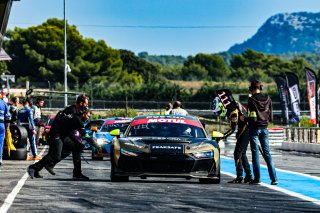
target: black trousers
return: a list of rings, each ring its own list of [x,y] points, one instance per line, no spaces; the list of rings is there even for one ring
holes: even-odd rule
[[[73,141],[68,137],[63,140],[58,136],[55,137],[49,140],[49,149],[48,154],[44,156],[41,160],[34,164],[36,169],[39,171],[43,169],[46,165],[52,167],[53,167],[63,159],[70,155],[72,153],[74,168],[73,173],[76,174],[80,174],[81,172],[81,148]]]
[[[243,170],[245,171],[246,175],[247,176],[251,176],[250,163],[249,165],[248,159],[246,155],[247,148],[249,143],[249,136],[248,129],[246,129],[237,139],[237,140],[234,152],[234,157],[236,168],[237,177],[242,176],[243,174]],[[242,130],[237,130],[240,131]]]

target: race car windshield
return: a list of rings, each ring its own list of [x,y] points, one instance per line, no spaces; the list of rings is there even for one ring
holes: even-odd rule
[[[205,138],[206,136],[204,132],[203,128],[198,127],[196,126],[184,124],[166,123],[150,123],[146,124],[139,124],[131,127],[128,136],[140,136],[161,137],[176,137],[195,138]]]
[[[108,124],[103,126],[101,130],[101,132],[109,132],[115,129],[120,129],[120,132],[124,132],[129,125],[129,123],[115,123],[111,124]]]
[[[104,122],[103,120],[93,120],[95,121],[91,121],[88,123],[87,124],[85,127],[86,130],[89,130],[93,127],[98,127],[96,128],[100,129]]]

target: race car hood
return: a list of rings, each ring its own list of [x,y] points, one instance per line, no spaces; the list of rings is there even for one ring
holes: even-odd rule
[[[149,153],[151,148],[157,148],[162,150],[175,149],[183,149],[185,153],[190,153],[198,151],[212,150],[214,146],[217,150],[220,146],[214,141],[204,138],[191,138],[193,139],[185,138],[178,138],[168,137],[170,138],[162,137],[128,137],[126,138],[120,138],[119,140],[121,148],[127,148],[131,150],[138,150],[142,152],[146,152]]]
[[[107,140],[112,141],[113,137],[114,136],[111,136],[109,132],[101,132],[96,134],[96,138],[100,138],[109,139]]]
[[[129,137],[124,139],[125,140],[132,142],[137,142],[146,144],[163,143],[179,143],[188,144],[197,143],[205,141],[208,141],[208,139],[204,138],[190,138],[172,137]]]

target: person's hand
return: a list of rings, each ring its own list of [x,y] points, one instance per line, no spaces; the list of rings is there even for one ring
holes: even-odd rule
[[[34,131],[33,129],[32,132],[35,136],[36,132],[35,129]]]

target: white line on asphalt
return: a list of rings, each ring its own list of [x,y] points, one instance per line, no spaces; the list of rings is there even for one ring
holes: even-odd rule
[[[2,213],[6,213],[9,209],[13,203],[15,198],[25,183],[29,176],[27,172],[26,172],[18,182],[17,184],[11,192],[7,197],[4,202],[0,209],[0,212]],[[45,151],[46,150],[48,146],[46,145],[42,150],[40,154],[41,157]]]
[[[265,183],[261,183],[260,185],[277,191],[282,192],[288,195],[302,199],[308,201],[312,202],[317,205],[320,205],[320,200],[306,196],[303,195],[298,193],[287,190],[283,188],[277,186],[271,185]],[[315,177],[310,175],[306,175],[301,173],[288,171],[289,170],[283,170],[281,169],[281,171],[282,171],[295,174],[303,175],[308,177],[312,177],[313,178],[318,179],[318,177]],[[237,176],[233,174],[228,172],[221,171],[221,173],[232,177],[234,178]],[[233,159],[228,157],[223,156],[220,157],[222,158],[229,159]],[[267,168],[267,166],[263,165],[260,166]],[[280,169],[276,169],[276,170],[280,170]]]
[[[276,168],[276,171],[280,171],[292,174],[295,174],[303,176],[310,178],[317,179],[315,180],[320,180],[320,177],[314,176],[307,174],[296,172],[288,170]],[[223,156],[221,156],[221,158],[230,159],[230,160],[234,160],[234,159],[229,157]],[[259,166],[266,168],[267,168],[267,166],[262,164]],[[249,161],[250,163],[252,162],[250,161]]]
[[[317,199],[312,198],[307,196],[305,196],[301,194],[290,191],[277,186],[271,185],[269,185],[265,183],[260,183],[259,185],[272,189],[277,191],[282,192],[288,195],[302,199],[308,201],[312,202],[317,205],[320,205],[320,201]],[[225,172],[221,171],[221,173],[232,177],[236,177],[236,175],[232,174],[233,173]]]

